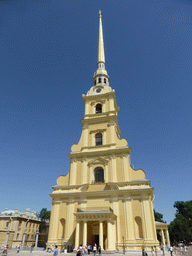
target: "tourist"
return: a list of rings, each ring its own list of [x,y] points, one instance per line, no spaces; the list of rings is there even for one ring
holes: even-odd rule
[[[100,256],[101,254],[101,246],[99,244],[98,250]]]
[[[151,251],[152,256],[154,256],[155,252],[153,247],[152,246]]]
[[[20,245],[18,245],[17,248],[17,253],[21,252],[20,251]]]
[[[156,247],[157,246],[154,246],[155,254],[157,256],[158,252],[158,251]]]
[[[173,247],[171,245],[169,249],[171,256],[172,256],[173,251]]]
[[[187,254],[187,250],[188,252],[187,246],[184,246],[184,252],[186,256]]]
[[[58,246],[56,244],[55,247],[53,256],[57,256],[58,254]]]
[[[8,246],[5,246],[2,252],[2,256],[7,256],[8,254]]]
[[[89,255],[92,250],[92,246],[90,245],[88,245],[88,253]]]
[[[97,245],[95,244],[93,248],[93,250],[94,256],[96,255],[97,249]]]

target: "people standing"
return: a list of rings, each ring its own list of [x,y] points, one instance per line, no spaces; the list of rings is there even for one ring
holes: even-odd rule
[[[53,256],[57,256],[58,254],[58,246],[56,244],[55,247]]]
[[[2,256],[7,256],[8,254],[8,246],[5,246],[2,252]]]
[[[97,245],[95,244],[93,248],[93,250],[94,256],[96,255],[97,249]]]
[[[20,251],[20,245],[18,245],[17,248],[17,253],[21,252]]]
[[[101,246],[99,244],[98,250],[100,256],[101,254]]]
[[[169,252],[170,250],[170,255],[172,256],[173,251],[173,247],[171,246],[170,245]]]
[[[157,246],[154,246],[155,254],[157,256],[158,252],[158,251],[156,247]]]

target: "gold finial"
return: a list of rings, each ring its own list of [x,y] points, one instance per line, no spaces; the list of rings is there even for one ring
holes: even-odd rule
[[[99,10],[99,14],[101,17],[101,12],[103,11]]]

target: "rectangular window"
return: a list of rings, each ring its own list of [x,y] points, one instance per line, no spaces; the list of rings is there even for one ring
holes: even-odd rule
[[[20,239],[19,238],[19,234],[17,234],[16,240]]]
[[[6,222],[6,228],[8,228],[9,224],[9,222]]]

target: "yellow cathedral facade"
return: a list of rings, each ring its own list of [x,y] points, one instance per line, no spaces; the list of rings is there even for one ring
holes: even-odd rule
[[[97,69],[93,77],[93,85],[86,95],[82,95],[85,105],[85,112],[82,122],[82,133],[78,144],[72,145],[70,154],[68,155],[70,159],[70,170],[67,175],[60,175],[57,180],[57,185],[53,187],[54,191],[50,195],[52,198],[51,216],[49,230],[48,244],[56,244],[59,246],[64,243],[74,245],[76,250],[80,244],[87,245],[100,245],[101,249],[111,251],[122,250],[124,245],[127,250],[139,250],[143,248],[149,249],[153,246],[159,246],[156,231],[156,227],[153,210],[153,189],[150,185],[150,181],[145,178],[145,173],[142,169],[134,170],[130,163],[130,154],[132,150],[125,138],[120,138],[121,131],[118,123],[117,114],[119,109],[116,100],[115,92],[109,85],[110,80],[107,72],[105,68],[105,60],[102,21],[101,11],[99,17],[99,33]],[[165,223],[165,228],[167,231],[167,226]],[[166,236],[168,241],[168,232]]]

